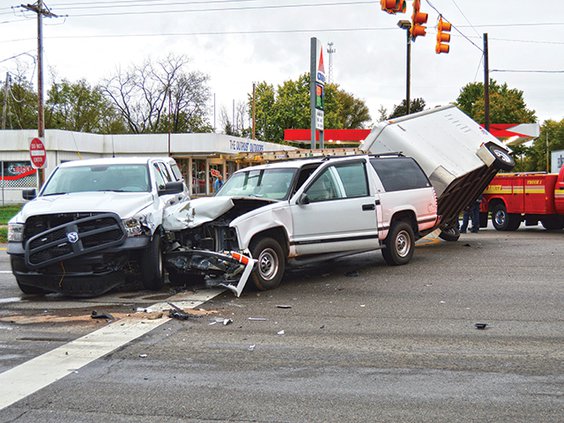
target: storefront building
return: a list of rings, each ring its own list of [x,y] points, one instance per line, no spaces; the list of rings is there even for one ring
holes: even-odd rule
[[[49,175],[58,164],[66,161],[92,158],[138,156],[171,156],[175,158],[189,187],[192,196],[212,195],[215,175],[220,175],[225,180],[237,169],[262,162],[262,153],[292,151],[294,147],[214,133],[192,134],[141,134],[101,135],[59,130],[47,130],[43,141],[46,151],[45,176]],[[31,166],[29,149],[30,141],[37,136],[37,130],[0,130],[0,204],[22,203],[21,190],[39,186],[36,170]]]

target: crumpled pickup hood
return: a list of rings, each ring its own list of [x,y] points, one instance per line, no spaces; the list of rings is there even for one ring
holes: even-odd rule
[[[262,199],[254,197],[239,197],[217,196],[215,197],[210,197],[194,199],[169,207],[165,212],[163,220],[163,227],[165,230],[176,231],[197,227],[207,222],[213,221],[235,207],[238,201],[250,201],[257,203],[257,207],[261,207],[278,201],[269,199]]]
[[[24,222],[29,217],[35,215],[76,212],[113,212],[119,215],[122,219],[130,217],[142,210],[149,205],[153,203],[152,194],[148,193],[127,193],[105,192],[80,192],[77,193],[39,197],[32,201],[26,204],[16,217],[17,221]]]

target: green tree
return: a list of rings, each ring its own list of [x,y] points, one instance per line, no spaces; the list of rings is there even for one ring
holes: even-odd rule
[[[122,119],[109,100],[104,96],[100,87],[91,87],[84,79],[74,83],[65,80],[54,82],[48,92],[45,111],[46,128],[53,129],[61,129],[74,131],[106,134],[111,133],[123,133],[127,131]]]
[[[282,142],[284,129],[292,129],[309,128],[311,120],[310,113],[310,75],[306,73],[301,75],[295,80],[286,80],[275,89],[273,85],[263,82],[256,85],[255,90],[256,124],[256,137],[267,141]],[[364,102],[343,90],[336,84],[326,84],[325,89],[324,107],[325,117],[324,127],[335,129],[349,129],[362,128],[371,120],[368,109]],[[248,110],[252,111],[252,94],[248,95]]]
[[[532,146],[527,150],[526,159],[523,170],[532,171],[550,171],[547,167],[547,158],[550,159],[550,153],[555,150],[564,150],[564,119],[560,120],[560,121],[548,120],[542,124],[539,138],[534,141]]]
[[[535,111],[527,108],[526,104],[523,97],[523,91],[516,89],[509,88],[506,83],[500,84],[494,80],[490,80],[490,122],[495,123],[531,123],[536,121]],[[479,123],[485,123],[484,104],[484,88],[483,83],[477,82],[467,84],[462,88],[456,101],[456,105],[467,114]]]
[[[391,119],[407,115],[406,99],[403,99],[399,105],[395,105],[392,113],[388,117],[388,119]],[[422,111],[425,109],[426,104],[423,98],[417,98],[410,100],[410,113],[414,113]]]
[[[38,102],[37,94],[32,85],[24,76],[16,75],[11,75],[8,80],[7,93],[7,98],[5,98],[6,90],[6,81],[2,81],[0,89],[0,103],[2,106],[2,122],[6,129],[33,129],[37,128],[38,120],[37,114]]]

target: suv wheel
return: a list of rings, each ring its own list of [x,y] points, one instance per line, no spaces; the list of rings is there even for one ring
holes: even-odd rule
[[[387,264],[392,266],[403,265],[408,263],[411,259],[413,255],[415,245],[413,229],[410,224],[404,221],[397,221],[393,223],[385,242],[385,247],[382,251],[382,254]]]
[[[285,269],[285,258],[283,250],[279,243],[274,238],[263,238],[251,244],[251,252],[253,259],[258,260],[251,276],[256,288],[260,290],[268,290],[278,287],[282,279]]]

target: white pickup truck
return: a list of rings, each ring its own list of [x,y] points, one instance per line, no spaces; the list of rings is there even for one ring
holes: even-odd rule
[[[415,160],[400,155],[388,154],[383,156],[367,155],[340,157],[320,157],[281,162],[246,168],[234,173],[215,197],[197,199],[171,207],[166,212],[163,224],[168,236],[165,266],[173,283],[199,276],[214,279],[240,296],[249,276],[259,290],[272,289],[280,284],[288,260],[324,259],[381,248],[386,262],[391,265],[402,265],[408,263],[413,255],[415,240],[435,228],[438,223],[436,194],[430,182]]]
[[[187,190],[175,161],[170,158],[107,158],[75,161],[61,164],[53,171],[37,196],[35,189],[24,192],[24,198],[30,200],[10,221],[8,227],[8,249],[13,273],[20,288],[25,293],[61,292],[74,296],[92,296],[101,294],[124,282],[127,276],[137,275],[147,289],[159,289],[163,286],[162,245],[162,222],[164,210],[188,199]]]

